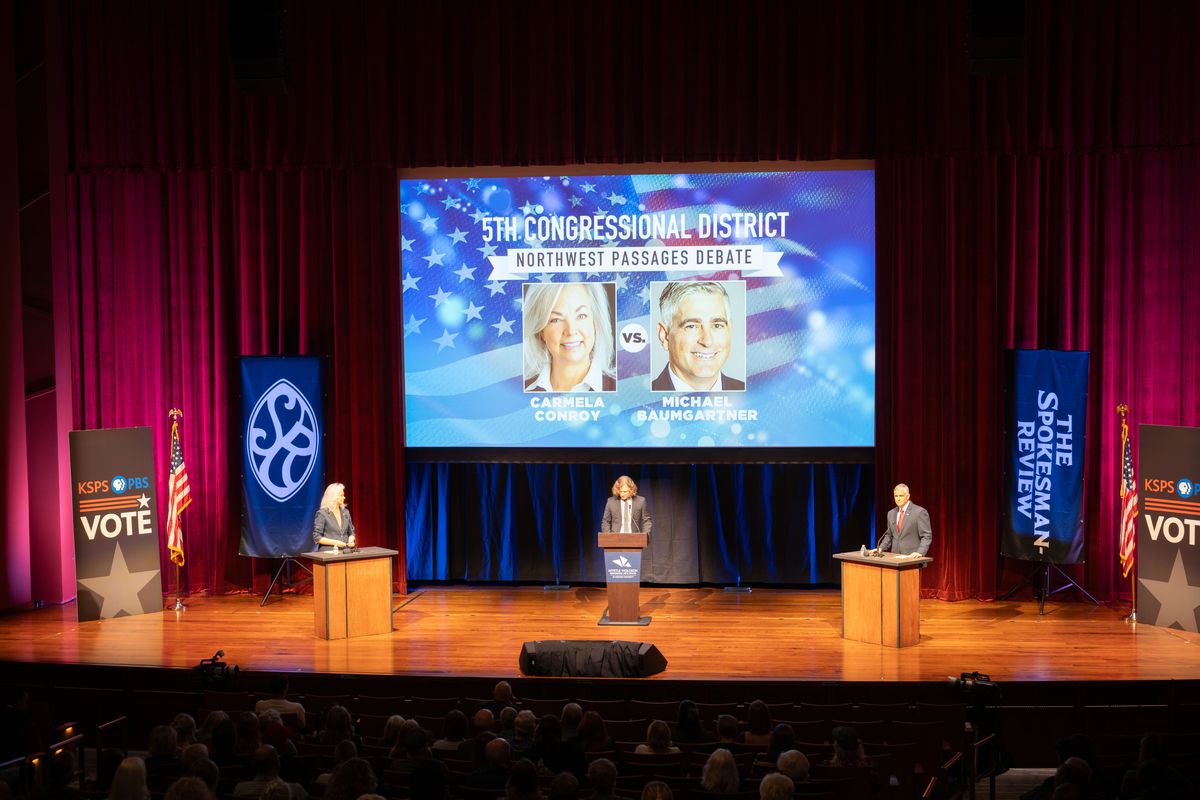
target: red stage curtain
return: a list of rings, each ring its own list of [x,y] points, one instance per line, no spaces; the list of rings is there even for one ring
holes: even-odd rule
[[[184,586],[193,591],[224,591],[258,585],[272,564],[260,565],[254,581],[250,560],[236,557],[240,533],[239,355],[328,354],[332,360],[326,378],[327,478],[347,484],[362,543],[400,549],[399,576],[404,581],[401,435],[398,364],[397,192],[393,170],[309,170],[298,172],[193,172],[82,175],[68,181],[68,198],[74,223],[68,247],[77,425],[82,428],[152,425],[161,446],[155,454],[158,476],[167,476],[167,410],[176,405],[184,411],[184,448],[194,502],[184,515],[185,551]]]
[[[917,502],[927,505],[935,522],[937,560],[925,581],[940,598],[990,597],[1019,581],[1027,565],[1006,560],[997,575],[998,534],[1004,515],[1005,350],[1013,347],[1091,351],[1085,478],[1086,567],[1075,568],[1076,579],[1102,600],[1128,596],[1130,586],[1117,571],[1119,402],[1131,404],[1134,422],[1200,425],[1200,352],[1193,344],[1200,335],[1200,292],[1191,287],[1200,251],[1200,150],[1185,151],[1006,157],[914,158],[879,162],[877,459],[881,498],[898,480],[909,483]]]

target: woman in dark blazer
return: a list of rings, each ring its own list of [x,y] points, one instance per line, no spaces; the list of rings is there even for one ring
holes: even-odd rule
[[[314,543],[319,546],[330,546],[336,548],[356,546],[355,529],[348,509],[345,504],[345,486],[339,483],[332,483],[325,490],[320,507],[315,514],[312,535]]]

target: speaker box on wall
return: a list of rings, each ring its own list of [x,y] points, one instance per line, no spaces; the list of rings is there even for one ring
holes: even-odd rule
[[[232,73],[236,85],[244,94],[283,94],[287,92],[288,76],[288,65],[285,41],[283,0],[227,0],[227,21]]]
[[[519,658],[520,671],[526,675],[578,677],[646,677],[664,671],[667,661],[655,644],[619,641],[565,640],[544,640],[524,643]]]

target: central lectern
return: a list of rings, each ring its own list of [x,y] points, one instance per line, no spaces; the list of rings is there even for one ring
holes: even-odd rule
[[[598,532],[598,544],[604,551],[608,606],[598,621],[598,625],[644,626],[650,624],[651,617],[640,615],[639,597],[642,553],[648,542],[648,533],[624,533]]]
[[[379,547],[365,547],[349,552],[317,551],[301,555],[313,562],[314,608],[314,635],[321,639],[337,639],[390,632],[392,628],[392,560],[397,551]]]
[[[920,639],[919,618],[920,570],[933,560],[928,557],[903,557],[888,553],[873,557],[856,551],[833,555],[841,564],[842,590],[842,634],[845,639],[894,647],[904,647],[917,644]]]

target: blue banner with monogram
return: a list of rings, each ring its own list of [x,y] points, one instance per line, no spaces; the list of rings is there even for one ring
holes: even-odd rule
[[[1084,465],[1089,353],[1042,350],[1019,350],[1014,352],[1007,441],[1007,523],[1001,537],[1001,554],[1014,558],[1051,563],[1078,563],[1084,560],[1083,513]]]
[[[605,551],[606,579],[608,583],[639,583],[641,575],[641,560],[642,554],[640,550],[632,551]]]
[[[264,557],[290,556],[315,550],[311,537],[313,518],[324,492],[322,358],[290,355],[286,357],[242,357],[241,362],[242,393],[241,448],[243,500],[241,555]]]

